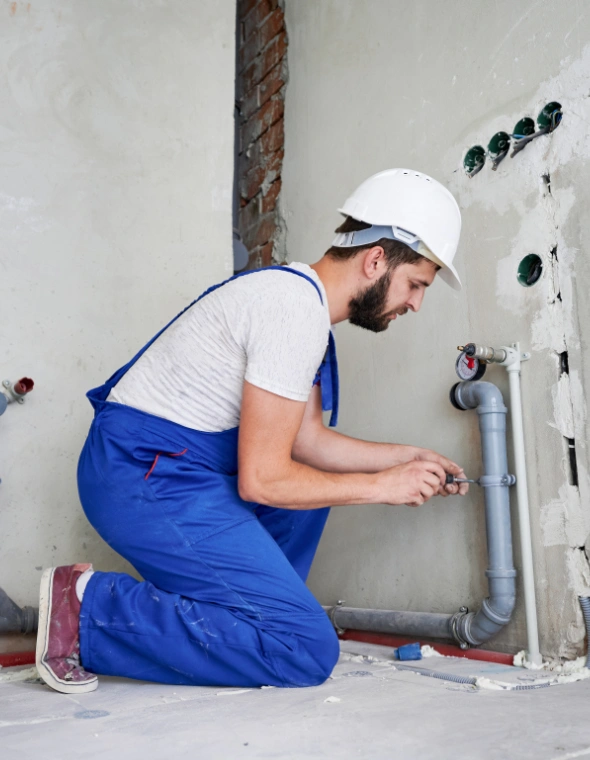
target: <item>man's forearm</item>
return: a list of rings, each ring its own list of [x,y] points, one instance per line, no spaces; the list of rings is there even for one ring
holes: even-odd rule
[[[343,473],[325,472],[311,466],[291,460],[283,466],[260,470],[254,479],[251,475],[248,483],[241,475],[238,481],[240,495],[244,500],[289,509],[312,509],[330,506],[379,503],[383,494],[379,487],[378,477],[367,473]]]
[[[412,460],[418,448],[398,444],[369,442],[353,438],[322,427],[318,429],[314,436],[308,436],[303,440],[297,440],[293,450],[293,458],[297,461],[327,472],[342,473],[375,473]]]

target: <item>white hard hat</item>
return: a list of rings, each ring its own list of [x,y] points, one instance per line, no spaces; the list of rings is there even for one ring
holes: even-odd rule
[[[441,183],[422,173],[406,169],[390,169],[375,174],[362,183],[345,202],[338,212],[374,226],[358,232],[338,234],[333,242],[335,246],[348,247],[373,243],[384,237],[400,240],[441,267],[439,274],[444,281],[456,290],[461,290],[461,281],[452,263],[458,246],[461,228],[461,217],[459,207],[453,196]]]

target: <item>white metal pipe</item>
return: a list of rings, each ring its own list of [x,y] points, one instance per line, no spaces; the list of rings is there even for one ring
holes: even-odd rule
[[[508,356],[503,364],[508,372],[510,393],[510,407],[515,465],[517,498],[524,592],[525,611],[527,631],[528,659],[532,664],[542,665],[542,658],[539,647],[539,641],[534,574],[527,479],[520,379],[521,357],[519,344],[515,344],[508,352]]]

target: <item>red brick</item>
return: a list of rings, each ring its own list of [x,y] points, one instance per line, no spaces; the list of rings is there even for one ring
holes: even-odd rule
[[[248,147],[248,149],[240,153],[238,167],[239,175],[243,176],[260,163],[261,159],[260,145],[258,141]]]
[[[261,82],[258,87],[258,100],[259,106],[261,106],[284,85],[283,71],[283,67],[280,61],[267,75]]]
[[[267,193],[261,198],[260,207],[261,214],[264,214],[274,210],[276,206],[278,197],[281,189],[281,179],[279,178],[272,183],[269,188]]]
[[[276,219],[274,214],[268,214],[261,216],[257,226],[256,236],[254,240],[255,245],[263,246],[264,245],[271,240],[276,230]]]
[[[241,44],[238,50],[238,70],[240,72],[252,62],[261,51],[261,48],[258,31],[257,33],[252,34],[248,40]]]
[[[261,104],[259,101],[259,88],[255,87],[240,98],[240,116],[242,121],[249,119],[250,116],[257,111]]]
[[[242,74],[242,80],[244,91],[247,92],[254,88],[262,79],[260,73],[262,66],[263,60],[261,56],[258,56],[254,61],[245,68]]]
[[[259,206],[258,199],[253,199],[240,209],[239,216],[239,228],[242,233],[252,228],[257,224],[259,217]]]
[[[284,154],[284,150],[279,150],[266,159],[264,164],[266,171],[266,182],[272,182],[279,176],[280,176]]]
[[[244,268],[247,270],[253,270],[259,268],[258,261],[258,256],[257,252],[253,252],[255,253],[250,253],[250,254],[247,266]]]
[[[255,141],[270,127],[283,116],[284,110],[284,102],[279,98],[273,97],[242,126],[240,133],[242,150],[247,149],[250,144]]]
[[[282,117],[270,127],[260,138],[260,151],[262,155],[268,155],[276,152],[284,145],[284,119]]]
[[[269,45],[265,49],[262,54],[263,63],[260,69],[260,76],[262,80],[275,65],[281,61],[285,55],[287,47],[287,40],[286,33],[284,30],[273,38]]]
[[[260,190],[262,184],[266,176],[267,172],[264,166],[260,164],[253,167],[248,173],[241,177],[239,182],[240,196],[248,201],[253,198]]]
[[[266,245],[262,246],[258,252],[257,252],[260,257],[262,267],[270,266],[272,263],[274,248],[274,243],[269,241]]]
[[[271,182],[279,176],[282,164],[283,154],[282,150],[263,157],[258,149],[260,141],[258,141],[252,145],[250,152],[251,154],[250,158],[241,157],[238,166],[238,171],[241,182],[254,176],[255,172],[261,167],[265,176],[259,177],[260,185],[264,181]]]
[[[238,15],[240,19],[243,19],[252,9],[256,4],[259,0],[238,0]]]
[[[240,153],[238,163],[240,197],[239,226],[245,244],[250,253],[248,269],[272,265],[275,245],[273,240],[278,228],[277,205],[281,187],[281,173],[284,154],[284,66],[282,62],[287,50],[287,40],[283,10],[279,6],[280,0],[238,0],[238,16],[241,44],[238,50],[238,75],[236,84],[240,97]]]
[[[253,168],[248,174],[240,178],[240,182],[239,186],[241,198],[248,202],[256,197],[264,187],[268,188],[277,181],[280,175],[282,164],[277,161],[274,165],[267,166],[262,164]]]
[[[242,235],[246,247],[251,250],[259,246],[263,246],[271,240],[276,230],[276,223],[274,214],[266,214],[265,216],[261,216],[256,223],[244,231]]]
[[[243,73],[243,85],[246,92],[262,81],[271,70],[281,61],[285,54],[287,46],[287,40],[285,31],[282,31],[274,38],[261,55],[257,56],[251,64],[247,66]]]
[[[245,39],[247,40],[252,32],[256,30],[269,15],[277,8],[278,0],[260,0],[249,13],[243,17]]]
[[[277,8],[264,21],[260,28],[258,36],[260,49],[263,50],[267,45],[284,27],[284,16],[282,8]]]

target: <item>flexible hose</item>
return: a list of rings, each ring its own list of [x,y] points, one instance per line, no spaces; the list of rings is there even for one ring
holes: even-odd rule
[[[477,678],[456,675],[423,668],[412,667],[399,665],[396,662],[395,668],[399,670],[403,670],[416,673],[422,675],[456,683],[476,685]]]
[[[588,650],[586,664],[586,668],[590,667],[590,597],[584,597],[580,596],[579,599],[582,610],[583,615],[588,639]]]
[[[395,668],[399,670],[403,670],[416,673],[425,676],[461,684],[477,685],[477,678],[456,675],[437,671],[429,669],[406,666],[403,666],[396,663]],[[545,683],[524,685],[518,684],[507,686],[505,690],[533,690],[550,687],[551,683],[546,681]],[[588,599],[588,609],[590,615],[590,599]]]

